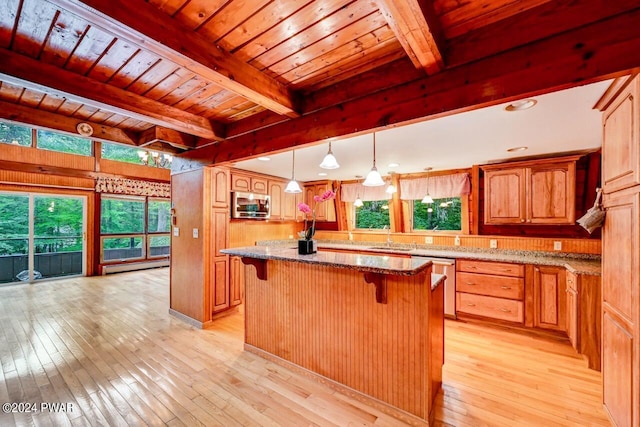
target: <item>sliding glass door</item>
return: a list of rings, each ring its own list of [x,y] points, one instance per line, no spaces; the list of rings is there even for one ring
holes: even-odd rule
[[[28,282],[59,277],[85,274],[85,210],[86,198],[56,195],[5,193],[0,193],[0,284],[19,282]]]

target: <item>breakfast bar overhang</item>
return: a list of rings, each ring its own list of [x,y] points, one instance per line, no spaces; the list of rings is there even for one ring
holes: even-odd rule
[[[275,362],[311,376],[357,399],[374,405],[383,411],[414,425],[428,425],[434,398],[441,385],[444,350],[443,276],[431,274],[431,260],[323,251],[310,255],[299,255],[296,249],[285,247],[253,246],[222,250],[226,254],[242,257],[245,273],[245,349]]]

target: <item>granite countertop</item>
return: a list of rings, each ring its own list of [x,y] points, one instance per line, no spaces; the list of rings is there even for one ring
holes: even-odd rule
[[[317,242],[319,250],[326,249],[337,249],[395,254],[441,258],[479,260],[530,264],[563,267],[576,274],[601,275],[601,265],[600,256],[585,254],[573,254],[549,252],[490,249],[462,247],[458,248],[447,246],[434,246],[398,244],[392,244],[387,247],[385,243],[369,242],[358,242],[319,240]],[[277,241],[270,241],[258,242],[258,245],[263,245],[274,247],[294,244],[291,240],[281,240]]]
[[[236,256],[268,260],[279,260],[322,265],[340,268],[346,268],[366,272],[410,276],[420,273],[431,264],[431,260],[416,258],[403,258],[391,256],[386,256],[383,252],[379,255],[369,255],[354,253],[323,251],[308,255],[299,255],[297,248],[292,248],[290,241],[288,245],[269,245],[242,247],[225,249],[220,252]]]

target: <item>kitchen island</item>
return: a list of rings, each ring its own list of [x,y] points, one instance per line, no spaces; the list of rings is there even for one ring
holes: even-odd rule
[[[410,424],[427,426],[434,398],[440,388],[444,353],[443,276],[431,276],[431,261],[382,255],[366,255],[320,251],[312,255],[299,255],[296,248],[254,246],[223,250],[228,254],[242,257],[245,267],[245,349],[298,371],[315,377],[326,384]]]

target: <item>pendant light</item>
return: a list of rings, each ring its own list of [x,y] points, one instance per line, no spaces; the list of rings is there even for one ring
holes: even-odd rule
[[[319,167],[325,169],[336,169],[340,167],[335,157],[332,152],[331,145],[331,140],[329,143],[329,147],[328,151]]]
[[[376,144],[375,131],[373,134],[373,165],[364,182],[363,183],[364,186],[382,186],[385,184],[380,174],[377,170],[376,165]]]
[[[389,184],[385,190],[387,194],[393,194],[397,192],[397,189],[395,185],[393,185],[393,172],[390,173],[391,177],[389,183]]]
[[[301,193],[302,191],[301,187],[300,186],[295,179],[295,150],[292,150],[292,177],[285,189],[284,192],[289,193]]]
[[[427,190],[426,194],[422,200],[421,202],[425,204],[430,204],[434,203],[434,202],[433,198],[429,195],[429,172],[433,169],[430,167],[424,168],[427,173],[427,178],[426,176],[427,182]]]
[[[354,206],[357,207],[361,207],[363,206],[363,202],[360,197],[359,194],[359,188],[358,186],[357,196],[355,201],[354,202]],[[363,177],[359,175],[356,175],[357,180]],[[358,183],[359,185],[359,182]]]

